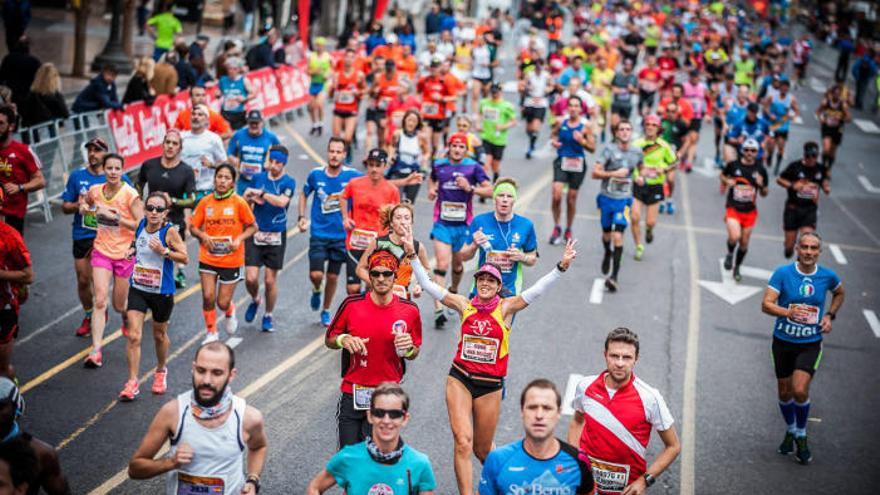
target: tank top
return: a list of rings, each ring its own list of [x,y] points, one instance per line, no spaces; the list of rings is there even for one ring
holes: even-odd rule
[[[835,104],[828,98],[822,109],[822,114],[824,122],[823,125],[830,127],[838,127],[842,125],[844,120],[845,114],[842,100],[840,100]]]
[[[453,363],[469,374],[499,378],[505,377],[507,373],[509,336],[510,329],[503,321],[500,301],[490,313],[478,311],[470,301],[463,312],[460,337]]]
[[[782,121],[788,114],[791,107],[792,98],[792,94],[788,93],[785,98],[781,98],[779,94],[772,95],[772,97],[769,109],[771,114],[775,119],[774,125],[772,126],[774,130],[785,131],[789,129],[789,121]]]
[[[395,280],[393,292],[403,299],[411,299],[411,295],[409,292],[409,288],[412,277],[412,267],[409,259],[404,258],[405,251],[402,245],[395,244],[388,235],[378,237],[376,241],[377,249],[385,249],[389,251],[396,257],[400,263]],[[420,242],[414,239],[414,249],[417,254],[420,248]]]
[[[338,111],[356,113],[358,109],[358,101],[357,97],[358,83],[358,74],[354,69],[350,75],[342,71],[337,74],[335,93],[334,109]]]
[[[409,135],[405,132],[401,132],[398,142],[397,151],[397,161],[394,166],[392,171],[407,174],[412,172],[419,168],[419,158],[422,152],[418,134]]]
[[[474,61],[472,72],[472,77],[480,79],[490,79],[492,75],[490,64],[491,62],[489,48],[485,45],[479,47],[475,47],[472,53]]]
[[[172,227],[172,223],[167,223],[155,232],[151,233],[146,230],[146,220],[141,220],[135,234],[135,264],[131,277],[131,286],[144,292],[159,294],[175,294],[174,262],[151,249],[149,245],[152,238],[157,238],[163,247],[167,247],[166,238],[168,229]]]
[[[213,429],[200,425],[191,412],[192,390],[178,395],[178,414],[177,431],[170,441],[171,446],[170,455],[174,454],[179,443],[184,442],[191,446],[195,454],[192,461],[178,470],[171,471],[167,474],[166,495],[189,495],[206,494],[229,495],[238,494],[244,484],[243,464],[245,447],[242,430],[246,403],[244,399],[233,395],[232,409],[223,425]]]
[[[239,97],[243,100],[248,94],[244,77],[242,76],[234,80],[226,76],[222,76],[219,81],[219,85],[223,98],[222,110],[229,112],[245,112],[245,105],[244,101],[238,102],[227,102],[227,99],[232,96]]]
[[[324,83],[326,80],[331,67],[331,58],[329,53],[318,54],[317,52],[314,52],[309,55],[309,60],[308,62],[310,71],[316,71],[311,77],[311,82],[317,84]]]
[[[706,111],[705,87],[701,82],[693,85],[688,82],[683,82],[683,96],[688,100],[692,107],[695,120],[703,117]]]
[[[584,147],[574,139],[574,132],[578,131],[583,132],[585,128],[585,123],[582,119],[575,127],[571,125],[568,118],[565,118],[560,125],[558,137],[561,145],[558,149],[558,155],[561,157],[585,157]]]

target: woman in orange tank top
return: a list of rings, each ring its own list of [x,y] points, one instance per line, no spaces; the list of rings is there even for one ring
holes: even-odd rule
[[[359,102],[366,88],[363,74],[357,70],[354,64],[356,56],[354,49],[346,49],[341,69],[336,72],[330,88],[329,95],[334,101],[334,107],[332,125],[333,136],[342,138],[346,142],[346,146],[349,151],[349,162],[350,160],[350,146],[355,134]]]

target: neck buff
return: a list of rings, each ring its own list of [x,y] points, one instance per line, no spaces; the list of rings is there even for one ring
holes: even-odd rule
[[[4,443],[13,439],[17,437],[21,432],[17,421],[14,421],[12,427],[10,431],[0,442],[0,443]]]
[[[480,312],[491,313],[497,306],[500,302],[501,299],[499,295],[496,294],[492,299],[485,303],[481,302],[478,296],[476,296],[471,300],[471,304]]]
[[[222,195],[218,193],[215,190],[214,195],[215,199],[222,200],[227,198],[231,196],[235,192],[235,188],[234,187]]]
[[[227,385],[223,394],[219,401],[216,405],[209,407],[202,406],[195,400],[195,391],[192,392],[191,403],[192,414],[197,418],[205,420],[213,419],[222,415],[228,411],[232,405],[232,393],[230,387]]]
[[[387,464],[391,465],[397,463],[403,455],[404,443],[402,439],[399,439],[397,447],[393,451],[385,453],[380,450],[377,444],[373,441],[372,436],[367,436],[365,441],[367,450],[371,458],[375,461],[381,464]]]

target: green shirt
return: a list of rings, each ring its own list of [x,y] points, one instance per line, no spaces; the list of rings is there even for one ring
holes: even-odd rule
[[[655,47],[659,46],[659,42],[661,34],[660,28],[653,24],[649,24],[645,29],[645,38],[644,45],[647,47]]]
[[[489,98],[481,99],[479,107],[482,123],[481,139],[494,145],[499,146],[506,146],[508,138],[508,130],[499,130],[497,126],[505,124],[515,119],[516,111],[513,105],[505,100],[496,102]]]
[[[735,85],[746,84],[750,86],[753,84],[753,77],[755,66],[755,62],[751,59],[744,60],[734,60],[734,67],[735,71],[734,76],[734,81]]]
[[[677,159],[676,155],[671,146],[663,138],[658,138],[654,141],[649,141],[645,137],[641,137],[634,142],[635,147],[642,150],[643,153],[643,170],[641,174],[645,176],[645,185],[661,185],[665,183],[666,179],[666,171],[676,163]],[[640,173],[637,169],[632,177],[636,178],[639,177]],[[652,169],[649,172],[644,169]]]
[[[155,47],[170,50],[174,45],[174,39],[176,34],[182,32],[182,26],[179,20],[170,12],[164,12],[152,17],[147,21],[147,25],[156,26],[156,32]]]

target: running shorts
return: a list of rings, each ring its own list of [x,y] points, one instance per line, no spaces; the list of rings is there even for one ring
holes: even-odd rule
[[[597,207],[600,211],[600,221],[603,231],[608,232],[612,230],[624,231],[628,225],[629,221],[632,198],[611,198],[603,194],[599,194],[596,199],[597,201]]]
[[[159,323],[169,322],[174,305],[174,294],[165,294],[151,293],[143,291],[132,286],[129,290],[127,310],[132,311],[137,311],[145,314],[148,310],[152,312],[154,322]]]
[[[73,240],[72,248],[72,252],[74,259],[78,260],[88,258],[92,251],[95,237],[85,239]]]
[[[494,392],[503,390],[504,386],[504,378],[486,377],[482,377],[467,373],[461,370],[457,366],[452,365],[449,372],[449,376],[463,384],[471,395],[473,399],[476,399]]]
[[[757,208],[749,212],[742,212],[728,206],[725,213],[725,222],[730,219],[734,219],[740,224],[742,228],[751,228],[755,225],[758,215]]]
[[[309,96],[316,96],[324,90],[325,84],[324,82],[311,82],[309,88]]]
[[[836,145],[841,145],[843,135],[842,130],[842,126],[833,126],[821,125],[821,138],[830,138],[831,142]]]
[[[91,262],[92,267],[103,268],[113,273],[114,277],[127,279],[130,277],[134,267],[135,262],[134,258],[125,258],[118,260],[114,260],[101,253],[98,249],[92,249]]]
[[[503,157],[505,146],[496,145],[487,141],[483,141],[483,147],[486,154],[490,156],[497,161],[501,161]]]
[[[797,344],[774,338],[772,344],[771,353],[775,374],[778,379],[791,377],[796,369],[809,373],[813,377],[819,366],[822,355],[822,341],[803,344]]]
[[[546,114],[546,108],[529,107],[527,106],[523,108],[522,115],[523,119],[527,121],[536,120],[544,121]]]
[[[370,121],[375,122],[379,125],[380,121],[387,118],[387,112],[384,110],[372,108],[368,108],[366,111],[366,121]]]
[[[771,135],[775,138],[787,139],[788,137],[789,131],[787,130],[773,130],[772,132],[771,130]]]
[[[356,112],[346,111],[337,110],[333,109],[333,115],[336,117],[343,118],[341,119],[353,118],[357,117],[357,113]]]
[[[615,102],[611,104],[611,113],[619,115],[622,119],[629,119],[631,115],[633,107],[631,103],[630,104],[626,104]]]
[[[372,429],[367,419],[367,411],[355,409],[354,402],[352,394],[342,392],[337,407],[337,415],[336,413],[339,447],[341,449],[348,445],[353,445],[364,441],[372,433]]]
[[[310,271],[324,271],[324,265],[327,261],[327,273],[339,274],[341,266],[348,258],[345,245],[345,239],[330,239],[312,236],[309,240],[309,249],[308,254],[310,267]]]
[[[18,318],[18,312],[12,308],[7,308],[0,310],[0,345],[5,345],[10,343],[17,337],[19,329]]]
[[[699,134],[701,130],[702,122],[702,117],[700,118],[695,117],[690,121],[689,130],[691,132],[695,132]]]
[[[664,188],[663,184],[647,184],[643,185],[633,184],[633,197],[646,205],[652,205],[660,202],[665,199]]]
[[[433,132],[438,133],[443,131],[445,124],[445,119],[429,119],[425,118],[424,121],[425,125],[431,128]]]
[[[469,227],[465,224],[455,225],[447,225],[438,222],[434,224],[430,234],[430,238],[451,246],[453,252],[459,252],[463,246],[467,244],[471,241],[472,237]]]
[[[364,253],[364,250],[348,250],[346,258],[346,283],[352,285],[362,283],[356,272],[357,266]]]
[[[283,267],[286,245],[286,233],[281,233],[281,245],[256,245],[253,236],[249,238],[245,241],[245,266],[250,267],[260,267],[264,266],[270,269],[279,270]]]
[[[219,282],[222,284],[233,284],[239,282],[242,278],[242,272],[241,267],[230,268],[218,267],[201,262],[199,262],[199,270],[200,272],[212,274],[218,277]]]
[[[562,157],[557,157],[553,163],[553,182],[557,182],[565,184],[571,189],[578,190],[586,177],[586,160],[584,157],[583,172],[577,172],[562,170]]]
[[[793,205],[786,205],[783,214],[783,226],[785,231],[795,231],[805,227],[811,227],[815,229],[817,225],[817,207],[806,208]]]

